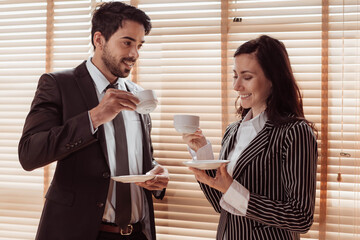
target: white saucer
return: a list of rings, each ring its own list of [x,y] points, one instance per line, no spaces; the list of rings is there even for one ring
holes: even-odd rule
[[[198,160],[196,161],[189,161],[183,162],[183,164],[189,167],[192,167],[203,170],[217,169],[221,164],[231,162],[228,160]]]
[[[136,111],[141,114],[146,114],[150,113],[155,110],[155,109],[157,106],[157,100],[148,100],[146,101],[140,102],[137,106]]]
[[[127,183],[140,182],[144,182],[148,180],[152,179],[156,176],[154,175],[123,175],[125,176],[120,176],[112,177],[113,180],[119,182]]]

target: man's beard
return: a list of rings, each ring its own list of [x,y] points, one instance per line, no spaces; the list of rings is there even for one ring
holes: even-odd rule
[[[122,63],[122,60],[126,60],[135,61],[131,58],[125,59],[120,59],[120,61],[118,63],[115,58],[116,57],[113,57],[108,49],[107,44],[105,44],[104,49],[104,51],[101,57],[102,60],[105,65],[108,69],[114,76],[122,78],[126,78],[129,75],[130,71],[131,70],[125,69],[124,68],[124,72],[122,71],[121,71],[120,67]]]

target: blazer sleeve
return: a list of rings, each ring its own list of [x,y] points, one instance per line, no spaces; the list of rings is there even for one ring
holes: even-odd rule
[[[40,77],[38,85],[30,111],[25,121],[22,135],[19,142],[18,149],[19,160],[23,168],[29,171],[46,165],[50,163],[64,158],[73,152],[85,147],[98,139],[91,133],[89,116],[87,110],[65,121],[63,120],[64,108],[62,102],[62,98],[60,89],[54,75],[50,74],[45,74]]]
[[[270,200],[266,197],[251,193],[246,216],[247,217],[267,225],[292,231],[302,233],[308,232],[313,222],[313,218],[315,205],[316,183],[317,151],[317,142],[312,130],[304,121],[299,124],[296,124],[288,130],[284,142],[282,154],[282,170],[281,170],[283,186],[285,193],[285,198],[281,201]]]

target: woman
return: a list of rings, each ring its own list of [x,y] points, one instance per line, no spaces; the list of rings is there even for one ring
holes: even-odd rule
[[[235,62],[233,88],[239,95],[240,105],[237,110],[240,120],[229,125],[223,137],[219,159],[230,159],[228,165],[224,164],[217,169],[204,171],[191,168],[200,184],[201,188],[209,201],[217,212],[221,213],[216,240],[255,240],[275,240],[300,239],[300,234],[308,231],[312,225],[315,205],[317,153],[317,144],[313,125],[304,118],[301,95],[293,75],[288,55],[283,43],[268,36],[261,36],[242,45],[237,49],[234,55]],[[204,159],[213,157],[211,145],[199,130],[193,134],[184,134],[183,139],[188,145],[192,154],[196,154],[198,159]]]

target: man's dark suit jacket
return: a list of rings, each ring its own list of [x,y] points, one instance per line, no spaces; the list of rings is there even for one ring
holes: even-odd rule
[[[93,81],[87,70],[85,62],[74,69],[55,73],[45,74],[40,77],[37,90],[24,126],[23,134],[19,144],[19,160],[24,169],[29,171],[58,161],[52,182],[46,195],[46,199],[40,221],[36,239],[41,240],[96,240],[104,211],[110,180],[110,171],[108,163],[104,129],[101,125],[95,135],[91,133],[88,111],[98,105],[98,99]],[[140,115],[143,135],[143,174],[153,168],[152,147],[150,136],[151,126],[150,115]],[[149,207],[152,239],[155,239],[154,212],[151,192],[144,189]],[[159,198],[163,198],[164,190]]]

